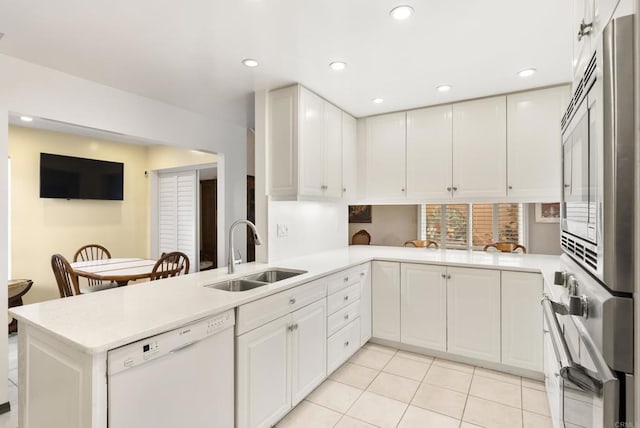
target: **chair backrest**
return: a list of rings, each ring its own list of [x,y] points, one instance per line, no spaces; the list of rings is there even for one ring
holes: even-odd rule
[[[151,275],[150,280],[160,279],[177,276],[181,274],[188,274],[190,264],[188,256],[181,252],[172,252],[168,253],[163,253],[154,266]]]
[[[77,276],[74,273],[68,261],[60,254],[54,254],[51,258],[51,265],[58,287],[61,298],[69,297],[80,294]]]
[[[439,248],[439,243],[435,241],[429,240],[409,240],[409,241],[404,242],[403,247],[412,247],[429,248],[427,247]]]
[[[491,249],[495,249],[501,252],[510,253],[518,252],[519,250],[523,253],[527,253],[526,247],[518,243],[510,242],[502,241],[504,242],[497,242],[488,244],[484,246],[483,251],[487,251]]]
[[[355,233],[352,237],[351,244],[354,245],[370,245],[371,240],[371,236],[367,231],[363,229]]]
[[[77,250],[74,256],[73,260],[74,262],[81,261],[85,261],[105,259],[110,259],[111,256],[108,250],[104,247],[98,244],[89,244],[84,246]]]

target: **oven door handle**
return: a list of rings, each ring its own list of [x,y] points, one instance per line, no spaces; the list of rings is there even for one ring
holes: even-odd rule
[[[563,314],[568,313],[566,307],[552,301],[545,295],[541,302],[545,319],[548,325],[552,343],[557,360],[560,366],[560,375],[565,379],[570,381],[583,390],[599,394],[602,389],[602,382],[590,375],[584,367],[574,362],[556,316],[556,312]]]

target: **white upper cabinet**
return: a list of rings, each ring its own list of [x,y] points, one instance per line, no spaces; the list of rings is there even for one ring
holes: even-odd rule
[[[554,88],[519,93],[507,96],[507,119],[508,188],[507,193],[510,200],[520,200],[528,202],[539,201],[559,201],[561,197],[561,143],[560,120],[565,110],[569,95],[568,85]]]
[[[454,199],[461,199],[488,200],[493,198],[506,196],[506,96],[495,97],[453,104],[453,179],[452,183],[453,195]]]
[[[300,109],[299,138],[298,144],[299,158],[299,193],[303,195],[312,196],[322,196],[324,188],[323,171],[324,150],[323,143],[323,100],[314,94],[302,88],[300,88]]]
[[[446,105],[437,107],[408,111],[406,118],[406,191],[408,199],[446,199],[451,197],[452,177],[452,105]]]
[[[267,146],[269,186],[268,191],[269,195],[277,199],[341,199],[343,184],[342,180],[343,156],[342,140],[343,136],[342,125],[342,111],[303,87],[298,85],[269,92],[269,140]]]
[[[366,191],[367,199],[379,200],[405,199],[406,180],[405,171],[406,159],[405,142],[406,114],[403,112],[371,117],[366,119]]]
[[[572,60],[573,74],[574,81],[578,81],[584,72],[585,67],[591,57],[592,47],[592,39],[594,35],[595,28],[591,27],[594,22],[594,0],[573,0],[573,13],[572,26],[570,34],[572,38],[573,48],[573,56]]]
[[[358,167],[357,144],[357,120],[348,114],[343,112],[342,117],[342,174],[343,198],[346,200],[353,200],[357,198]]]

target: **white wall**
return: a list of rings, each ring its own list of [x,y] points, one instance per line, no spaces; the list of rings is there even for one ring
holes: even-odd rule
[[[246,129],[211,117],[207,117],[154,100],[99,84],[5,55],[0,55],[0,146],[0,159],[7,159],[8,131],[8,113],[14,112],[115,132],[173,146],[220,153],[219,175],[225,175],[225,187],[222,192],[226,202],[223,222],[228,226],[233,220],[246,216]],[[0,378],[7,378],[7,333],[0,331]],[[0,201],[7,201],[7,163],[3,161],[0,165]],[[8,236],[6,209],[0,211],[0,242],[7,242]],[[7,245],[0,247],[0,277],[7,277]],[[7,313],[0,306],[0,324],[6,329]],[[8,402],[7,389],[0,386],[0,403]],[[0,301],[7,305],[6,287],[0,287]],[[239,233],[237,239],[237,247],[244,251],[243,234]]]
[[[271,262],[283,259],[302,256],[317,252],[346,247],[347,243],[347,223],[348,219],[347,206],[343,203],[318,202],[270,201],[268,205],[269,222],[268,235],[269,261]],[[285,224],[288,228],[288,237],[277,238],[277,224]]]
[[[560,244],[560,223],[537,223],[535,219],[535,203],[525,204],[525,207],[528,211],[528,240],[527,247],[528,253],[535,254],[558,255],[562,254],[562,250]]]

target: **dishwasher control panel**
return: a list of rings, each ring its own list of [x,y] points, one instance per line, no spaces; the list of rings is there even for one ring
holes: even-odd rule
[[[159,358],[168,357],[185,349],[210,336],[227,329],[232,328],[235,322],[235,317],[233,309],[224,313],[180,327],[176,329],[108,351],[107,363],[109,375],[113,375],[141,364]]]

